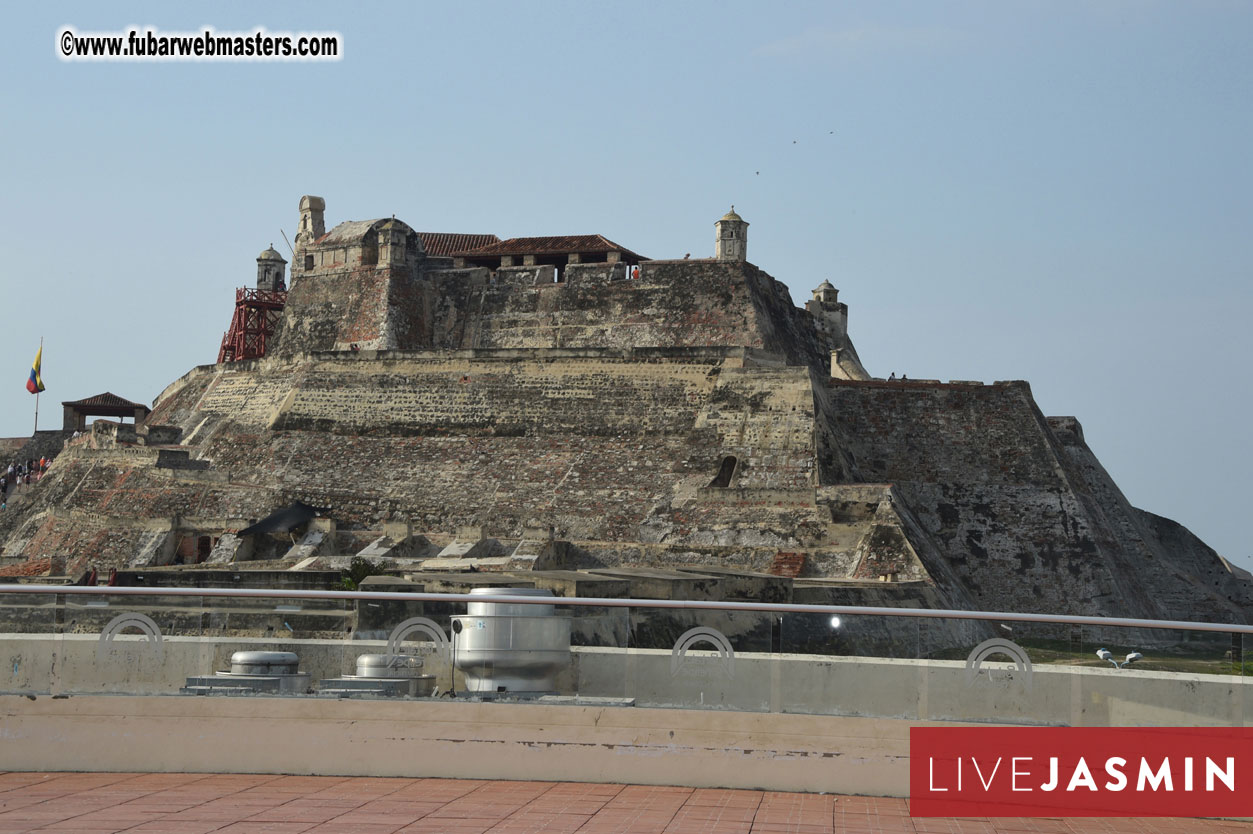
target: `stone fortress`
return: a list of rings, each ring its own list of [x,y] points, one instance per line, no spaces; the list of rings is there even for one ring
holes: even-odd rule
[[[1131,506],[1085,443],[1077,419],[1042,415],[1026,383],[871,379],[848,336],[848,308],[826,280],[799,309],[784,285],[748,261],[747,224],[733,209],[716,222],[714,258],[650,260],[599,235],[501,240],[492,235],[419,233],[397,218],[344,222],[326,231],[322,198],[305,196],[290,268],[272,247],[258,258],[257,291],[241,290],[220,363],[194,368],[159,394],[148,417],[134,426],[101,421],[67,442],[47,476],[0,515],[1,565],[51,564],[50,570],[76,576],[89,566],[178,571],[217,566],[228,571],[340,568],[358,554],[430,591],[525,583],[583,596],[758,599],[1249,622],[1253,582],[1177,523]],[[279,532],[243,532],[294,501],[319,509],[318,518]]]

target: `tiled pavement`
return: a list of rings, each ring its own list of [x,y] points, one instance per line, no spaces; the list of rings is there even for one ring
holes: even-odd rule
[[[503,834],[757,834],[905,834],[991,834],[995,832],[1188,834],[1192,832],[1253,832],[1253,823],[1205,820],[1147,819],[910,819],[905,800],[771,792],[573,783],[480,781],[449,779],[192,774],[18,773],[0,773],[0,834],[31,832],[186,834]]]

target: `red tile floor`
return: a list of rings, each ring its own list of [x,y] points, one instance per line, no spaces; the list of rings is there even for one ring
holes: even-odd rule
[[[450,779],[194,774],[35,773],[0,773],[0,834],[35,832],[186,834],[462,834],[705,834],[832,834],[1001,832],[1082,833],[1147,832],[1154,834],[1253,832],[1253,823],[1206,820],[1146,819],[910,819],[905,800],[773,792],[573,783],[480,781]]]

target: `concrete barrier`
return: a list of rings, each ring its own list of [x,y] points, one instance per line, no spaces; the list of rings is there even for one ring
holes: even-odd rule
[[[306,698],[248,697],[69,696],[60,698],[0,696],[0,770],[25,771],[226,772],[582,781],[787,790],[903,797],[908,790],[908,722],[791,715],[656,709],[435,701],[358,701]]]
[[[633,699],[637,706],[804,714],[905,720],[1067,726],[1245,726],[1253,712],[1251,683],[1242,677],[1059,665],[1037,666],[1028,675],[1006,663],[986,663],[973,675],[961,661],[741,653],[728,660],[703,646],[685,652],[680,660],[673,651],[574,647],[572,664],[557,678],[558,691],[568,695]],[[0,668],[0,693],[172,695],[191,677],[228,669],[231,653],[242,650],[295,651],[314,682],[355,672],[357,655],[386,652],[386,641],[298,640],[247,638],[164,637],[157,652],[142,634],[123,633],[103,648],[98,634],[0,634],[6,664]],[[408,650],[420,652],[442,691],[449,689],[450,658],[428,643],[408,642]],[[465,688],[458,674],[457,689]]]
[[[558,686],[583,700],[559,704],[436,699],[356,700],[303,696],[202,697],[174,695],[186,677],[227,668],[231,652],[243,649],[295,650],[314,681],[352,671],[358,654],[380,652],[380,641],[164,638],[159,653],[144,635],[120,634],[103,649],[98,635],[17,635],[0,637],[8,663],[0,696],[0,769],[17,771],[242,772],[593,781],[810,791],[889,796],[907,795],[909,727],[959,723],[997,724],[1245,726],[1250,686],[1243,678],[1079,667],[1036,667],[1029,678],[1006,664],[986,664],[973,676],[962,662],[744,654],[732,658],[710,651],[574,649],[574,661]],[[420,644],[428,653],[427,668],[447,688],[448,657]],[[592,697],[634,699],[635,707],[586,703]]]

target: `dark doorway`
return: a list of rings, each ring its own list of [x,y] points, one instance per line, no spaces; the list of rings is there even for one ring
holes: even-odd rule
[[[716,476],[709,484],[710,487],[723,488],[729,487],[737,464],[737,458],[733,456],[727,456],[723,460]]]

